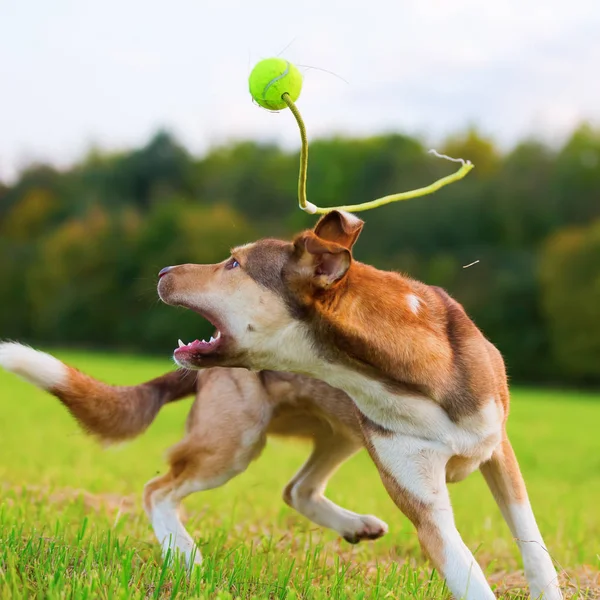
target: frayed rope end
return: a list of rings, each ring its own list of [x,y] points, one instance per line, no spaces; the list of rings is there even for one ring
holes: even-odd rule
[[[429,149],[428,153],[440,158],[453,162],[458,163],[465,165],[473,166],[470,160],[466,160],[461,158],[454,158],[444,154],[439,153],[434,149]]]

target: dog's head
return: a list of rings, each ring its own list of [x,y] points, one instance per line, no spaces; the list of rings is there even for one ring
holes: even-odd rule
[[[304,324],[314,315],[315,305],[334,306],[339,295],[343,293],[353,260],[351,252],[364,223],[351,214],[333,211],[321,218],[314,229],[303,232],[292,242],[267,239],[233,249],[229,258],[221,263],[210,265],[186,264],[163,269],[159,275],[158,292],[162,302],[194,310],[215,325],[215,332],[209,341],[196,341],[175,349],[174,358],[182,367],[238,366],[256,369],[305,369],[312,343],[308,338]],[[304,353],[298,363],[294,357]]]

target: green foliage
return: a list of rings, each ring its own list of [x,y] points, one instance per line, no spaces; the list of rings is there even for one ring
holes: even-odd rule
[[[0,185],[0,336],[54,343],[126,348],[168,354],[178,336],[188,340],[211,332],[197,315],[159,305],[156,300],[156,274],[163,266],[185,262],[213,262],[225,259],[231,246],[263,236],[290,236],[316,220],[297,209],[298,155],[271,144],[241,142],[216,148],[200,159],[190,155],[173,136],[163,130],[139,150],[108,154],[94,149],[80,163],[65,171],[38,164],[26,169],[12,186]],[[367,224],[355,250],[358,258],[383,268],[396,269],[450,290],[503,353],[513,379],[535,381],[588,381],[598,374],[597,347],[600,337],[589,320],[595,318],[591,279],[596,266],[584,250],[570,253],[567,260],[573,272],[585,271],[590,277],[568,291],[571,320],[565,322],[562,282],[574,273],[558,273],[562,253],[571,251],[555,237],[563,230],[600,220],[600,132],[584,124],[557,150],[527,139],[506,154],[473,129],[450,138],[439,149],[473,161],[476,168],[466,179],[431,196],[363,213]],[[356,203],[425,185],[453,170],[453,165],[427,155],[421,141],[404,135],[392,134],[358,139],[338,137],[311,141],[308,184],[308,199],[322,206]],[[564,332],[577,341],[578,352],[559,348],[558,338]]]
[[[545,314],[549,325],[553,353],[560,367],[561,371],[575,378],[600,382],[600,219],[588,227],[561,231],[550,238],[545,246],[541,256],[540,266]]]

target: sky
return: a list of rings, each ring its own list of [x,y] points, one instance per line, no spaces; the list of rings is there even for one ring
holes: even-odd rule
[[[297,64],[305,77],[299,104],[311,137],[340,134],[365,135],[394,131],[418,135],[432,144],[472,124],[507,148],[524,137],[538,137],[557,144],[583,119],[600,124],[600,2],[596,0],[507,0],[492,2],[477,0],[297,0],[291,3],[262,0],[0,0],[0,178],[10,181],[28,163],[45,160],[64,167],[82,157],[92,146],[110,150],[143,145],[159,127],[172,131],[193,153],[201,154],[214,145],[247,138],[276,141],[290,148],[300,144],[296,125],[288,110],[274,115],[252,104],[246,82],[254,62],[277,54]]]

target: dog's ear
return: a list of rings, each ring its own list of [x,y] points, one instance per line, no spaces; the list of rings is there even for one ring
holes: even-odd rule
[[[362,220],[350,213],[335,210],[326,214],[319,220],[314,229],[315,235],[324,240],[338,244],[349,250],[352,248],[359,236],[364,224]]]
[[[337,243],[329,242],[315,236],[311,231],[296,239],[294,244],[296,257],[295,271],[298,276],[310,279],[315,286],[322,289],[327,289],[343,278],[349,269],[352,259],[350,251]]]

